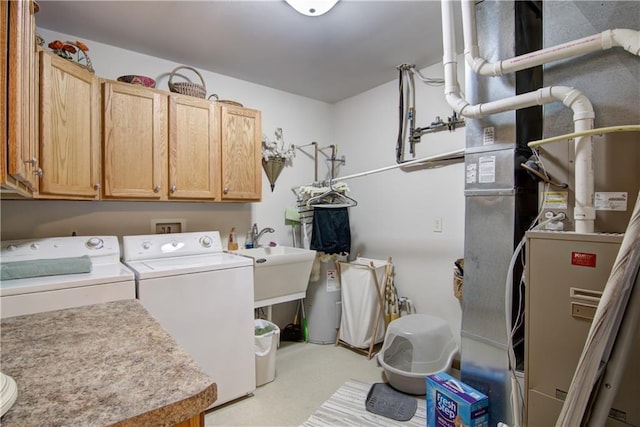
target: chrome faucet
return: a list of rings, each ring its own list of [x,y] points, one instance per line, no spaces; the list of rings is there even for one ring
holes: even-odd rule
[[[258,229],[256,224],[254,224],[253,229],[254,230],[253,237],[253,241],[254,247],[258,247],[260,246],[259,241],[263,234],[268,233],[274,233],[275,231],[274,229],[270,227],[266,227],[256,233],[257,229]]]

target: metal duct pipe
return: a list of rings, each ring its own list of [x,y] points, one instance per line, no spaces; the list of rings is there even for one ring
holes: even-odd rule
[[[456,113],[464,109],[473,119],[466,122],[465,185],[465,292],[462,309],[461,342],[461,376],[462,380],[488,395],[492,403],[490,409],[490,425],[495,426],[498,421],[513,425],[519,421],[512,409],[518,407],[512,400],[516,388],[509,370],[509,335],[512,328],[507,326],[506,309],[505,284],[509,262],[515,246],[537,212],[537,185],[517,165],[530,156],[526,142],[542,135],[541,107],[516,110],[522,105],[537,106],[551,93],[536,90],[541,87],[541,68],[498,79],[483,79],[476,75],[467,67],[466,91],[470,101],[462,98],[456,73],[457,59],[453,30],[453,15],[445,11],[451,4],[443,4],[445,93],[449,102],[456,105]],[[485,2],[479,11],[487,21],[481,40],[492,44],[497,52],[505,52],[511,56],[540,48],[542,43],[541,20],[522,2]],[[520,262],[516,265],[513,277],[520,277]],[[481,100],[492,101],[478,106],[471,105]]]
[[[620,47],[636,56],[640,55],[640,31],[628,29],[611,29],[600,33],[508,59],[491,62],[480,56],[477,35],[475,2],[471,0],[462,0],[462,13],[465,61],[477,74],[485,76],[500,76],[507,73],[511,73],[559,60],[615,47]],[[593,205],[594,191],[594,177],[592,138],[577,137],[575,141],[576,159],[576,201],[574,211],[577,232],[594,232],[595,210]],[[496,106],[480,105],[468,110],[469,106],[464,104],[464,100],[455,98],[457,91],[447,96],[451,106],[456,105],[462,115],[475,118],[508,110],[499,108],[524,108],[533,104],[524,98],[521,105],[518,99],[498,101]],[[575,132],[593,130],[593,107],[585,107],[584,114],[561,100],[567,106],[573,109]],[[443,32],[451,32],[443,24]],[[555,101],[547,98],[546,103]],[[448,20],[452,26],[454,21]],[[585,102],[590,104],[587,98]]]
[[[498,113],[526,108],[536,105],[542,105],[553,102],[561,102],[566,106],[572,108],[575,132],[593,129],[593,120],[595,116],[591,102],[578,90],[568,87],[546,87],[536,91],[510,97],[491,102],[472,105],[461,96],[457,75],[457,62],[455,50],[455,36],[453,15],[452,0],[442,0],[443,46],[444,53],[443,58],[445,85],[445,96],[450,106],[461,116],[469,118],[479,118]],[[593,145],[591,136],[584,136],[575,139],[576,157],[576,205],[574,211],[574,219],[576,223],[576,231],[586,233],[594,231],[595,212],[594,203],[594,187]]]

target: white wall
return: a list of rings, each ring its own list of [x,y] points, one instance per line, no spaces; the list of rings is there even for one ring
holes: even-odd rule
[[[436,315],[447,320],[455,336],[459,336],[461,319],[461,303],[453,296],[452,275],[453,260],[463,257],[464,227],[464,168],[462,162],[436,169],[396,169],[347,181],[351,190],[350,195],[358,200],[358,206],[349,210],[352,233],[352,254],[360,253],[364,257],[382,259],[392,257],[396,273],[394,281],[400,295],[411,298],[418,312]],[[333,122],[341,153],[346,156],[346,164],[340,168],[343,176],[396,164],[395,150],[398,128],[398,81],[393,81],[334,105]],[[427,86],[416,78],[416,126],[427,127],[438,115],[445,121],[452,111],[444,99],[443,88]],[[416,158],[423,157],[464,148],[464,127],[454,132],[446,131],[424,135],[416,148]],[[442,77],[442,66],[438,64],[422,70],[422,74],[429,77]],[[433,222],[437,218],[442,220],[442,232],[433,232]],[[405,159],[412,160],[407,145]]]
[[[452,295],[452,262],[463,255],[464,216],[463,165],[456,164],[438,169],[405,171],[400,169],[348,181],[352,197],[358,199],[359,205],[351,210],[352,252],[373,258],[392,257],[396,270],[395,282],[400,294],[413,300],[418,312],[439,315],[448,321],[455,335],[459,336],[461,315],[459,302]],[[284,208],[296,204],[292,187],[313,182],[314,175],[313,158],[299,150],[291,165],[284,169],[271,193],[267,178],[263,173],[263,198],[261,203],[226,203],[19,201],[3,200],[1,207],[1,240],[72,234],[145,234],[149,233],[150,220],[161,218],[186,218],[188,231],[218,229],[225,238],[232,225],[237,228],[241,244],[247,230],[253,222],[274,228],[277,232],[264,238],[291,245],[291,230],[284,222]],[[273,140],[275,128],[283,128],[285,142],[301,145],[316,141],[322,146],[338,144],[339,156],[345,155],[347,163],[338,170],[343,175],[394,164],[398,109],[397,81],[393,81],[354,97],[332,105],[199,69],[204,78],[208,94],[217,93],[221,99],[231,99],[262,112],[263,133]],[[84,39],[90,49],[89,53],[97,76],[114,79],[123,74],[140,74],[155,77],[158,88],[166,90],[170,71],[180,64]],[[452,113],[444,101],[441,87],[428,87],[416,79],[417,95],[417,125],[426,127],[439,115],[444,119]],[[464,129],[452,133],[444,132],[424,136],[416,149],[419,157],[464,147]],[[292,320],[294,304],[287,304],[274,308],[274,319],[281,327]],[[53,40],[76,40],[76,37],[39,29],[47,43]],[[431,77],[441,76],[441,66],[435,65],[422,72]],[[442,218],[443,230],[440,234],[432,231],[434,218]],[[327,170],[320,161],[320,178]]]

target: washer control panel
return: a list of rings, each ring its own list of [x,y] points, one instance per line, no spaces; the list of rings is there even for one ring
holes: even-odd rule
[[[120,248],[117,236],[69,236],[67,237],[59,237],[3,241],[1,247],[1,252],[0,259],[4,262],[10,262],[41,259],[64,258],[71,258],[87,255],[93,258],[100,258],[104,257],[113,258],[117,263],[120,256]]]
[[[171,257],[176,256],[184,256],[201,255],[224,252],[219,231],[205,231],[203,232],[196,232],[127,236],[123,236],[123,259],[126,261],[131,261]]]

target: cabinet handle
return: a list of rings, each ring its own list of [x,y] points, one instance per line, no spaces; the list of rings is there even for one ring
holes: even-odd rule
[[[225,194],[228,194],[229,193],[229,189],[230,188],[226,187],[223,189],[223,193]]]
[[[38,176],[38,178],[42,178],[43,174],[43,170],[40,168],[36,169],[38,170],[33,171],[33,174]]]
[[[160,185],[156,185],[153,190],[156,193],[160,192],[161,188],[161,186]]]
[[[28,164],[32,164],[30,165],[35,166],[37,164],[37,160],[34,156],[31,160],[25,160],[24,163]]]
[[[94,190],[98,191],[99,189],[100,191],[101,186],[100,184],[94,184]]]
[[[175,193],[177,189],[176,186],[177,185],[172,185],[170,189],[171,193]]]

